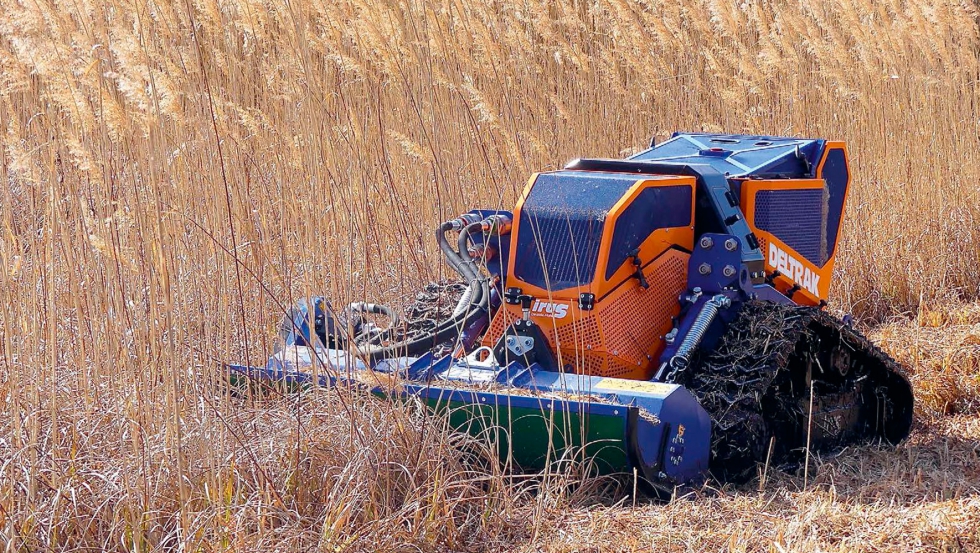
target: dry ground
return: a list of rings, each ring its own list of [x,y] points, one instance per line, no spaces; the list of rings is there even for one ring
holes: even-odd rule
[[[953,0],[550,1],[540,0],[0,0],[0,491],[0,550],[17,551],[474,550],[749,550],[753,551],[978,550],[980,315],[980,29],[976,4]],[[622,156],[676,129],[817,136],[848,141],[854,174],[831,308],[856,314],[875,338],[909,367],[916,389],[919,419],[912,438],[897,449],[857,448],[819,463],[817,476],[774,475],[741,489],[703,490],[667,505],[619,503],[608,482],[578,483],[573,472],[515,483],[494,469],[474,470],[458,462],[451,436],[413,411],[342,396],[317,394],[241,406],[219,392],[221,362],[265,359],[284,303],[315,291],[338,300],[398,297],[447,271],[429,237],[436,222],[475,206],[510,207],[530,173],[581,156]]]

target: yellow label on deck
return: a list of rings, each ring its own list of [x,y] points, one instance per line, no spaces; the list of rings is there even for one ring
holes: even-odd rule
[[[677,387],[669,384],[645,381],[631,380],[616,378],[603,378],[595,385],[607,389],[667,395]]]

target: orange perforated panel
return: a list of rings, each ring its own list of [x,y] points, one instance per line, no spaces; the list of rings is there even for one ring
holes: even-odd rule
[[[601,343],[601,336],[597,322],[595,317],[588,316],[563,326],[557,327],[557,346],[564,349],[574,348],[577,349],[584,349]]]
[[[481,345],[492,348],[495,346],[500,336],[502,336],[505,330],[514,319],[512,315],[505,308],[499,308],[495,314],[487,331],[484,335],[481,341]]]
[[[577,360],[576,366],[575,364],[576,372],[580,372],[581,374],[596,375],[596,376],[605,374],[605,359],[603,355],[598,353],[588,354],[589,353],[581,355]]]
[[[552,343],[557,345],[562,365],[571,372],[599,375],[604,372],[604,356],[594,350],[601,349],[602,340],[597,318],[592,311],[580,311],[581,318],[565,325],[557,327],[552,339]]]
[[[590,375],[637,379],[649,379],[656,370],[656,360],[663,346],[663,336],[672,327],[672,319],[679,311],[678,296],[686,290],[687,262],[690,254],[671,249],[646,266],[643,272],[651,287],[643,289],[635,278],[625,280],[605,297],[598,300],[591,311],[579,310],[576,304],[569,302],[567,313],[561,318],[532,315],[532,320],[539,325],[565,370]],[[496,313],[482,342],[484,346],[493,347],[509,325],[521,316],[521,307],[504,304]]]
[[[672,319],[679,311],[678,296],[686,289],[687,254],[671,250],[645,268],[644,273],[651,287],[644,289],[634,281],[618,288],[598,305],[598,314],[608,363],[604,376],[649,379],[655,370],[656,355],[663,345],[663,336],[672,326]]]

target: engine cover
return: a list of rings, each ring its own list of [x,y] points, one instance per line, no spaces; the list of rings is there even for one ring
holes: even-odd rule
[[[531,295],[530,318],[542,328],[562,370],[597,376],[646,379],[652,376],[663,339],[679,310],[678,295],[686,290],[688,252],[693,248],[695,178],[684,176],[661,176],[566,170],[533,176],[516,209],[506,288],[519,288],[522,294]],[[505,305],[496,313],[483,344],[492,347],[510,324],[522,316],[521,305]]]

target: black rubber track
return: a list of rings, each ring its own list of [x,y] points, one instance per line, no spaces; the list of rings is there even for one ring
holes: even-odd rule
[[[900,366],[856,330],[819,309],[757,301],[745,303],[713,351],[699,354],[682,380],[713,418],[711,472],[719,481],[742,482],[756,475],[759,463],[786,468],[800,464],[808,446],[811,453],[836,451],[848,444],[881,441],[896,443],[908,436],[912,419],[912,390]]]

